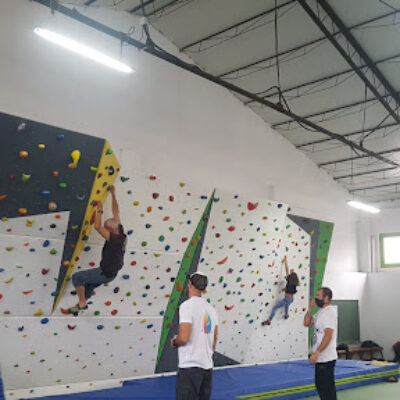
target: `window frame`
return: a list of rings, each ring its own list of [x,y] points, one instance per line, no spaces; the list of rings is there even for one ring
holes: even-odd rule
[[[385,264],[384,255],[384,239],[388,237],[399,237],[400,239],[400,232],[397,232],[393,233],[383,233],[379,234],[379,238],[380,256],[380,267],[381,269],[394,268],[400,268],[400,262],[396,264]]]

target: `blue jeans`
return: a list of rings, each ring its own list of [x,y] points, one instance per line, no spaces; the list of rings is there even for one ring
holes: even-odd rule
[[[293,303],[294,299],[289,297],[284,297],[284,298],[276,303],[273,308],[269,317],[270,322],[274,318],[276,311],[280,308],[284,307],[285,309],[285,314],[286,316],[289,312],[289,305]]]
[[[114,280],[116,276],[110,277],[106,277],[103,273],[100,267],[92,269],[79,271],[72,275],[72,282],[75,288],[82,286],[86,287],[85,288],[85,298],[88,299],[92,296],[94,289],[103,284],[108,283]]]

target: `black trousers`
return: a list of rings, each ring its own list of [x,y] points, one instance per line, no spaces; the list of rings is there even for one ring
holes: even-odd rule
[[[334,373],[335,366],[336,360],[324,363],[316,363],[315,368],[315,382],[317,389],[319,395],[321,400],[336,400],[337,398],[336,393]]]
[[[178,369],[176,385],[176,400],[209,400],[211,396],[212,378],[212,369],[205,370],[205,369],[194,367],[192,368],[180,368]]]

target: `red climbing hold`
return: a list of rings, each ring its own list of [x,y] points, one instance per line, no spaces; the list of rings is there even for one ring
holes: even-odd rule
[[[152,210],[152,207],[150,206],[147,207],[147,211],[149,214]]]
[[[229,226],[228,229],[228,231],[233,232],[235,230],[235,226],[231,225],[233,226]]]
[[[154,181],[155,180],[157,179],[156,176],[152,175],[149,177],[149,179]]]
[[[186,237],[184,237],[180,240],[184,243],[188,240]]]
[[[6,194],[0,196],[0,201],[6,199],[8,195]]]
[[[169,197],[169,201],[172,202],[174,201],[174,196],[170,195]]]
[[[111,305],[111,301],[106,301],[105,304],[106,306],[110,306]]]
[[[69,310],[68,309],[60,308],[61,313],[66,315],[70,314]]]
[[[258,206],[258,202],[256,203],[248,202],[247,207],[249,211],[255,210]]]
[[[233,309],[234,307],[234,305],[229,306],[225,305],[225,310],[227,310],[228,311]]]
[[[112,315],[116,315],[118,312],[119,311],[115,309],[111,311],[111,313]]]
[[[46,275],[50,270],[51,269],[47,269],[43,268],[41,271],[42,275]]]
[[[218,265],[222,265],[228,260],[228,256],[218,262],[217,263]]]
[[[178,281],[177,284],[177,288],[178,292],[181,292],[183,288],[182,289],[182,285],[180,281]]]

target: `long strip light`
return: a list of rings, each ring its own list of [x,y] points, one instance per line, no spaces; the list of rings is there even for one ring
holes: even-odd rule
[[[377,208],[357,201],[349,201],[346,203],[352,207],[368,212],[373,213],[375,214],[380,212],[380,209]]]
[[[64,36],[49,30],[37,27],[34,30],[35,33],[41,37],[47,40],[82,56],[97,62],[124,73],[129,73],[136,72],[131,67],[116,60],[100,52],[81,43],[75,41]]]

